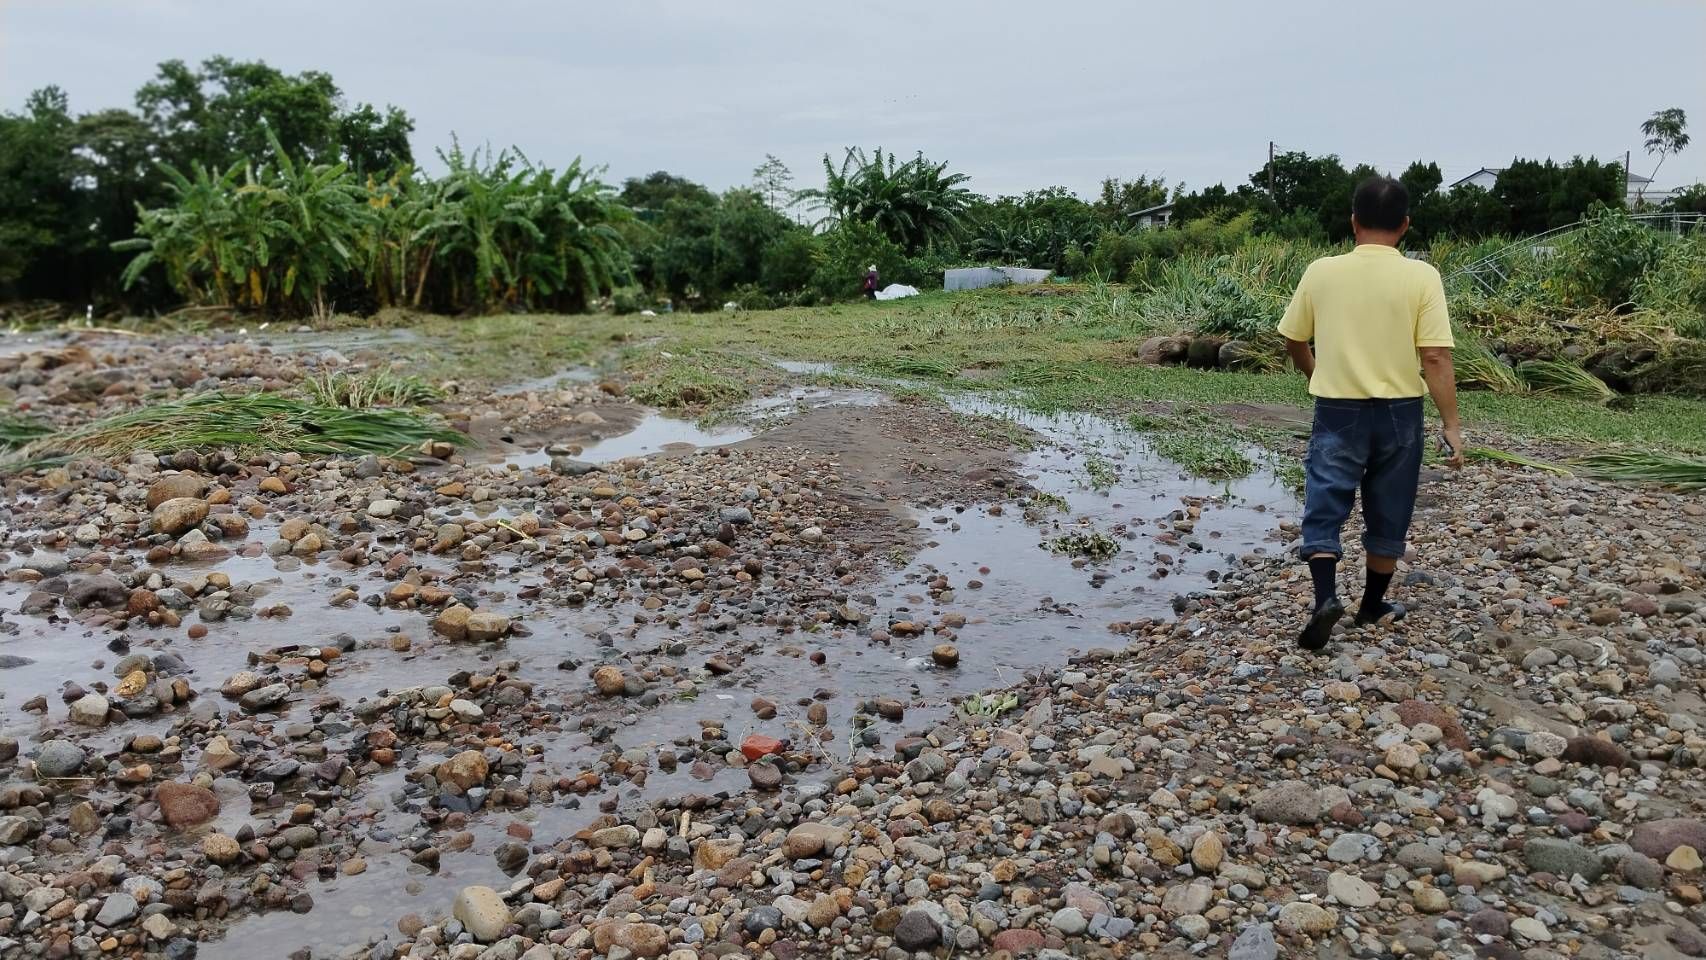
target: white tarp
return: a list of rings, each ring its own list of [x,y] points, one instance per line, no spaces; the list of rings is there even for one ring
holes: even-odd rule
[[[920,291],[916,288],[908,285],[898,284],[893,284],[875,293],[875,300],[891,300],[920,295]]]

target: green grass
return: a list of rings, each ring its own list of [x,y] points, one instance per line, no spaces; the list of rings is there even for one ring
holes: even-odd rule
[[[101,456],[118,459],[139,451],[214,450],[229,449],[241,455],[265,452],[294,452],[308,455],[393,454],[409,451],[431,440],[462,444],[466,439],[437,418],[398,408],[353,409],[324,405],[284,394],[260,392],[244,394],[214,392],[189,395],[114,415],[68,431],[40,438],[23,450],[28,457],[65,456]]]
[[[400,375],[386,368],[359,374],[331,372],[310,377],[303,381],[303,390],[309,399],[320,405],[350,408],[381,406],[424,406],[443,401],[445,392],[416,375]]]
[[[0,450],[9,450],[19,448],[52,432],[51,427],[38,421],[10,414],[0,414]]]
[[[1155,453],[1179,465],[1195,476],[1213,480],[1242,479],[1254,471],[1255,465],[1243,451],[1243,447],[1257,439],[1252,433],[1225,418],[1198,411],[1186,411],[1163,416],[1137,414],[1128,420],[1134,429],[1145,432]]]
[[[636,401],[659,408],[676,410],[694,407],[709,414],[720,411],[751,397],[755,375],[766,366],[752,358],[718,351],[696,350],[683,353],[643,348],[629,351],[623,366],[626,371],[638,379],[628,392]]]
[[[1225,372],[1139,365],[1133,356],[1144,326],[1110,309],[1084,305],[1087,294],[1035,298],[997,290],[950,294],[938,292],[901,301],[730,313],[638,316],[504,316],[467,320],[428,318],[421,322],[422,342],[398,347],[419,354],[422,375],[500,380],[537,376],[620,349],[638,399],[676,407],[688,396],[707,409],[732,406],[783,374],[767,364],[769,359],[818,361],[960,389],[1016,391],[1022,405],[1037,412],[1097,411],[1123,414],[1156,401],[1205,407],[1254,404],[1307,407],[1309,399],[1304,378],[1294,373]],[[1706,401],[1678,396],[1630,396],[1608,406],[1561,397],[1462,391],[1459,402],[1471,437],[1479,430],[1574,444],[1623,444],[1690,453],[1706,453]],[[1047,322],[1027,318],[995,328],[992,313],[1046,310],[1053,312]],[[943,314],[969,311],[970,318],[947,322]]]
[[[1586,455],[1572,462],[1586,474],[1595,478],[1627,482],[1655,483],[1687,490],[1706,489],[1706,461],[1647,451],[1610,451]]]

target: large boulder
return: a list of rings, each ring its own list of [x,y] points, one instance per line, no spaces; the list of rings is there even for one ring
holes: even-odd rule
[[[1180,336],[1158,336],[1149,338],[1142,342],[1137,349],[1136,356],[1140,362],[1152,365],[1171,365],[1183,362],[1186,357],[1189,338]]]
[[[1257,368],[1265,358],[1264,352],[1248,341],[1234,339],[1228,341],[1220,347],[1217,358],[1218,365],[1222,368],[1236,370],[1247,370]]]
[[[1226,341],[1222,338],[1210,336],[1199,336],[1192,339],[1187,349],[1186,362],[1190,367],[1205,368],[1213,368],[1219,365],[1220,350]]]

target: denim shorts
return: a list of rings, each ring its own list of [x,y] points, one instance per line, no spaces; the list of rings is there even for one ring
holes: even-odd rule
[[[1300,554],[1304,559],[1319,554],[1343,555],[1340,534],[1360,487],[1365,530],[1362,541],[1368,554],[1394,558],[1403,557],[1417,493],[1423,450],[1423,406],[1420,398],[1354,400],[1317,398],[1306,463],[1305,503]]]

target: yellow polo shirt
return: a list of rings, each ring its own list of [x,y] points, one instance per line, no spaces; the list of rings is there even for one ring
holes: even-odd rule
[[[1308,388],[1316,397],[1350,399],[1421,397],[1426,389],[1420,370],[1419,347],[1450,347],[1454,346],[1441,277],[1433,265],[1404,257],[1396,247],[1361,243],[1351,253],[1318,259],[1308,266],[1277,329],[1284,338],[1301,342],[1314,341],[1316,367]]]

